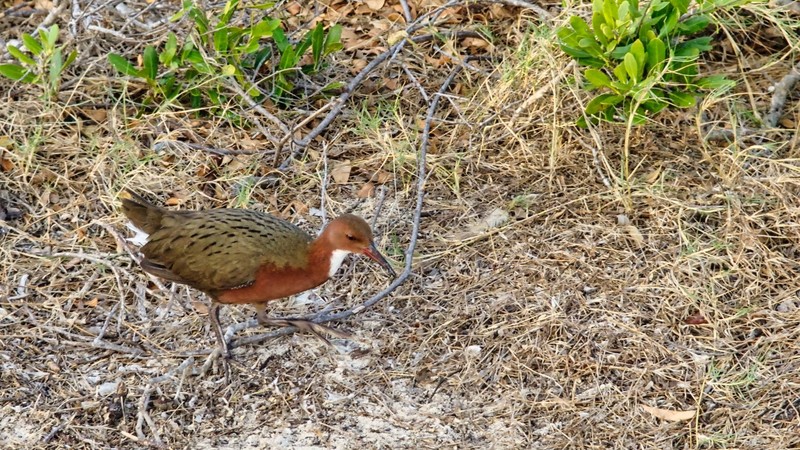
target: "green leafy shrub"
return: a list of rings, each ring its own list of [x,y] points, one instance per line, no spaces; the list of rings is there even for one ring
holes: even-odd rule
[[[109,64],[122,74],[144,79],[151,88],[152,96],[151,101],[175,101],[194,108],[224,105],[227,101],[225,77],[233,77],[248,95],[258,102],[268,97],[280,105],[287,105],[298,98],[295,94],[295,82],[299,74],[316,75],[326,67],[326,57],[344,47],[340,44],[341,26],[336,24],[326,32],[320,23],[294,45],[284,35],[280,19],[264,18],[244,27],[230,24],[234,14],[239,8],[239,0],[228,0],[216,23],[212,23],[207,13],[190,1],[184,3],[183,10],[174,16],[173,21],[187,16],[192,22],[193,30],[186,42],[179,44],[175,34],[170,33],[160,50],[148,45],[141,56],[142,67],[138,68],[129,60],[118,54],[108,54]],[[342,84],[332,83],[322,88],[323,92],[338,89]],[[311,63],[299,65],[311,48]],[[266,8],[272,4],[263,4],[253,8]]]
[[[0,75],[19,82],[40,85],[44,89],[46,98],[54,96],[59,90],[62,72],[77,58],[77,53],[74,49],[64,58],[64,46],[56,46],[59,34],[59,29],[58,25],[52,25],[49,29],[38,29],[38,37],[27,33],[22,33],[22,42],[30,55],[19,48],[12,45],[6,46],[9,52],[19,63],[0,64]]]
[[[693,106],[701,90],[727,88],[735,84],[721,76],[698,77],[698,60],[701,53],[711,49],[711,36],[690,37],[706,30],[711,23],[710,10],[734,4],[728,0],[711,0],[699,2],[695,12],[687,15],[691,0],[653,0],[640,7],[638,0],[594,0],[591,26],[578,16],[570,17],[569,24],[558,29],[557,33],[562,50],[587,68],[584,73],[589,89],[602,91],[586,104],[586,114],[593,119],[613,120],[619,115],[634,124],[642,124],[648,115],[653,115],[670,105],[684,108]],[[580,118],[579,125],[586,126],[585,119]]]

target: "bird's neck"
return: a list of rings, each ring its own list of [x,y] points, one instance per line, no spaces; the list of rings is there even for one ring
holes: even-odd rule
[[[309,267],[313,268],[313,271],[321,276],[324,274],[326,280],[331,277],[338,271],[346,257],[351,252],[334,248],[322,239],[319,239],[312,243],[309,253]]]

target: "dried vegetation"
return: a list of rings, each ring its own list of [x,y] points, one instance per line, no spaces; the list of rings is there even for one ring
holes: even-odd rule
[[[759,128],[757,117],[769,111],[774,86],[798,63],[797,13],[760,4],[744,8],[715,39],[714,60],[702,69],[726,74],[740,83],[737,91],[711,97],[695,109],[662,113],[653,123],[629,130],[609,124],[582,131],[573,125],[587,96],[572,83],[577,71],[558,50],[541,11],[501,3],[453,4],[418,34],[488,28],[496,38],[491,44],[475,36],[410,44],[368,74],[333,123],[278,174],[274,169],[275,149],[257,129],[174,109],[137,112],[131,107],[142,87],[113,73],[103,58],[111,50],[133,55],[182,26],[163,21],[179,8],[178,2],[18,3],[0,16],[0,42],[48,21],[61,24],[63,38],[81,52],[69,69],[56,102],[42,102],[35,88],[0,80],[0,442],[3,448],[791,448],[800,447],[800,124],[799,95],[791,89],[776,128]],[[148,278],[134,263],[115,196],[126,186],[179,208],[244,206],[276,213],[312,230],[320,227],[319,208],[333,215],[348,209],[376,219],[380,245],[400,265],[412,235],[421,145],[427,120],[430,126],[425,195],[412,275],[387,298],[338,324],[357,336],[332,350],[306,334],[286,335],[235,349],[234,379],[228,384],[217,361],[206,360],[214,341],[206,322],[207,303],[195,292]],[[387,40],[405,28],[401,2],[281,2],[276,9],[295,28],[315,17],[344,24],[346,51],[337,55],[331,75],[346,82],[391,46]],[[347,269],[313,294],[275,303],[275,316],[351,308],[385,287],[385,279],[369,265],[352,260]],[[324,100],[303,110],[270,110],[292,126],[325,104]],[[241,323],[252,317],[249,308],[225,308],[223,323]],[[455,67],[462,67],[430,116],[427,106]],[[551,24],[586,6],[550,7]],[[409,2],[414,17],[436,10],[437,2]],[[718,129],[738,131],[731,141],[704,139]],[[302,140],[327,111],[294,132]],[[630,178],[620,179],[622,156],[629,155]],[[257,335],[264,330],[248,329],[236,336]],[[224,154],[218,148],[253,154]]]

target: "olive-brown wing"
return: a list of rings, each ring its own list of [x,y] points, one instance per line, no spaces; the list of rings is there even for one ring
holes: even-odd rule
[[[266,264],[276,267],[304,267],[307,263],[307,250],[312,238],[300,228],[273,216],[254,211],[241,209],[220,209],[207,211],[167,213],[162,222],[163,227],[149,237],[148,243],[141,249],[146,259],[142,262],[143,270],[169,280],[189,285],[206,292],[213,292],[245,286],[252,283],[259,268]]]

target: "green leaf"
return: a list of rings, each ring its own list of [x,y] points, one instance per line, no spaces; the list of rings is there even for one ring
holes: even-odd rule
[[[125,58],[120,55],[111,52],[108,56],[108,60],[111,66],[116,70],[125,75],[132,76],[140,77],[141,75],[132,63]]]
[[[592,99],[586,106],[586,113],[592,115],[605,110],[610,107],[618,104],[624,100],[624,97],[616,94],[607,93],[605,94],[601,94]]]
[[[675,49],[675,56],[672,60],[679,65],[687,63],[692,64],[697,62],[697,57],[700,56],[700,50],[696,47],[687,47],[678,45]]]
[[[47,43],[49,48],[54,48],[56,43],[58,39],[59,32],[59,28],[57,24],[53,24],[47,31]]]
[[[704,89],[714,90],[716,89],[725,90],[730,89],[736,86],[736,82],[728,79],[724,76],[720,75],[714,75],[702,78],[696,80],[697,86]]]
[[[28,82],[26,83],[32,82],[34,77],[32,73],[25,68],[20,65],[16,64],[0,64],[0,75],[15,81]]]
[[[589,53],[581,49],[577,49],[566,45],[560,45],[561,48],[564,53],[577,59],[580,58],[587,58],[591,56]]]
[[[234,66],[230,64],[223,66],[222,73],[224,76],[231,76],[235,74],[236,70],[235,66]]]
[[[635,82],[639,82],[638,72],[639,74],[639,67],[635,58],[632,53],[629,53],[624,56],[623,63],[625,65],[625,69],[629,77]]]
[[[199,89],[193,89],[189,91],[190,99],[190,104],[193,109],[198,109],[203,106],[202,95]]]
[[[579,64],[590,67],[597,68],[602,68],[606,66],[605,62],[601,59],[593,58],[589,57],[587,58],[578,58],[577,60]]]
[[[613,26],[605,23],[600,26],[601,34],[608,40],[606,45],[608,49],[609,47],[617,44],[615,37],[615,30]]]
[[[619,60],[623,60],[625,54],[629,53],[631,48],[631,45],[626,45],[624,46],[617,46],[614,50],[610,52],[610,57],[611,55],[612,59]]]
[[[613,80],[611,83],[611,89],[616,92],[622,95],[630,95],[632,87],[632,82],[629,80],[622,82]],[[622,72],[624,72],[624,68],[620,64],[619,68],[622,68]]]
[[[161,64],[169,68],[177,52],[177,38],[174,33],[170,32],[167,38],[164,49],[159,56],[159,60]]]
[[[323,87],[322,90],[324,92],[328,92],[335,91],[338,93],[342,88],[346,86],[346,83],[338,81],[336,81],[328,84]]]
[[[327,56],[344,48],[343,44],[341,42],[342,27],[339,23],[329,28],[328,32],[325,38],[324,49],[324,56]]]
[[[626,84],[628,81],[628,75],[627,70],[625,67],[624,63],[620,63],[620,64],[616,66],[613,70],[614,74],[621,83]]]
[[[214,71],[210,65],[201,57],[199,60],[191,61],[192,67],[200,73],[206,75],[213,75]]]
[[[168,75],[159,80],[159,85],[164,96],[167,101],[171,101],[175,99],[180,92],[178,88],[176,77],[173,75]]]
[[[608,25],[612,28],[615,23],[616,16],[616,12],[615,2],[612,0],[602,0],[602,13],[606,23]]]
[[[205,12],[195,7],[191,7],[188,14],[190,19],[194,21],[197,28],[197,30],[204,42],[207,42],[207,38],[206,35],[209,29],[209,22],[206,16]]]
[[[217,89],[208,89],[207,93],[212,104],[219,106],[222,105],[222,101],[223,101]]]
[[[255,9],[262,9],[260,10],[268,9],[272,8],[275,4],[274,2],[264,2],[266,3],[262,3],[254,5],[250,5],[249,7]]]
[[[590,38],[584,38],[579,40],[579,47],[585,51],[590,56],[600,58],[602,59],[603,51],[595,40]]]
[[[596,45],[596,41],[592,38],[581,38],[578,43],[580,47],[586,49]]]
[[[185,9],[181,9],[176,12],[176,13],[169,17],[169,22],[175,22],[179,20],[185,16],[187,12],[187,10]]]
[[[642,125],[647,122],[647,118],[645,114],[640,113],[638,109],[637,111],[633,113],[632,124],[635,125]]]
[[[708,51],[714,48],[710,44],[712,40],[712,36],[707,36],[688,40],[676,46],[676,55],[681,56],[695,56],[704,51]],[[697,53],[693,51],[697,49]]]
[[[604,34],[603,30],[607,25],[603,16],[601,12],[595,12],[592,16],[592,31],[587,31],[584,35],[592,38],[597,40],[601,45],[605,46],[609,44],[609,38]]]
[[[244,46],[237,47],[237,51],[238,51],[245,55],[249,55],[259,50],[259,42],[251,36],[248,42]]]
[[[186,55],[195,50],[195,46],[194,42],[190,40],[185,42],[181,50],[181,61],[183,61],[186,59]]]
[[[43,28],[38,28],[37,32],[39,36],[39,40],[42,45],[44,52],[50,53],[53,47],[50,44],[48,40],[49,39],[47,30]]]
[[[648,42],[647,47],[647,57],[646,72],[649,74],[657,70],[661,70],[662,64],[666,57],[666,47],[663,41],[657,37]]]
[[[665,19],[659,33],[659,38],[665,38],[671,34],[675,29],[677,25],[680,15],[677,10],[673,9],[669,13]]]
[[[689,18],[685,21],[678,24],[677,29],[678,33],[684,35],[688,35],[696,33],[701,31],[705,29],[710,23],[710,18],[705,15],[697,15]]]
[[[297,43],[294,49],[295,55],[295,66],[306,52],[311,45],[311,35],[309,32],[304,39]]]
[[[280,27],[281,23],[280,19],[263,19],[251,27],[250,33],[253,39],[257,40],[263,37],[269,37],[273,36],[274,31]]]
[[[60,76],[61,72],[63,68],[63,56],[61,48],[56,48],[51,56],[49,60],[49,85],[54,91],[59,84]]]
[[[573,47],[578,47],[579,36],[572,28],[568,27],[561,27],[557,30],[556,34],[559,40],[562,45],[567,45]]]
[[[63,65],[62,70],[62,71],[65,69],[75,61],[77,57],[78,53],[76,50],[72,50],[67,57]]]
[[[597,69],[587,69],[584,73],[585,78],[590,82],[593,88],[606,87],[610,87],[611,80],[606,74],[601,71]]]
[[[283,54],[286,48],[290,46],[290,44],[283,31],[281,28],[276,28],[273,32],[273,36],[272,36],[276,46],[278,47],[279,53]]]
[[[158,57],[157,53],[155,49],[152,45],[148,45],[145,49],[143,53],[143,73],[146,79],[150,81],[155,81],[157,77],[158,73]]]
[[[227,52],[229,40],[228,39],[228,28],[220,28],[213,33],[213,39],[214,49],[219,53],[223,53]]]
[[[37,63],[30,57],[16,47],[12,45],[8,45],[7,48],[8,52],[20,62],[27,65],[32,67],[36,67]]]
[[[35,38],[31,35],[27,33],[22,33],[22,40],[26,48],[35,56],[39,56],[43,51],[41,43]]]
[[[669,3],[673,5],[676,9],[680,15],[685,14],[688,10],[690,0],[669,0]]]
[[[248,90],[247,89],[247,94],[253,98],[254,99],[258,99],[263,97],[263,93],[259,90],[257,86],[253,85],[252,84]]]
[[[641,107],[649,111],[653,115],[657,114],[670,105],[668,102],[652,100],[642,103]]]
[[[228,50],[233,51],[235,50],[240,51],[241,49],[240,45],[245,38],[249,40],[250,39],[249,30],[240,27],[230,26],[227,27],[228,31]]]
[[[258,71],[264,63],[268,60],[272,53],[271,47],[267,46],[261,49],[252,56],[253,62],[251,67],[254,71]]]
[[[641,79],[646,60],[646,58],[644,46],[641,40],[638,39],[631,44],[630,52],[635,59],[639,71],[637,74],[637,79]]]
[[[194,48],[184,49],[182,57],[183,61],[188,62],[193,65],[200,64],[206,64],[202,54],[198,50]]]
[[[650,5],[650,9],[655,12],[659,12],[663,10],[667,7],[671,6],[669,2],[668,1],[658,0],[653,0]]]
[[[282,71],[292,69],[297,65],[297,58],[294,49],[290,46],[286,47],[282,54],[278,65],[278,69]]]
[[[216,27],[219,28],[228,24],[232,16],[237,9],[239,4],[239,0],[228,0],[224,8],[223,13]]]
[[[322,22],[318,22],[314,29],[309,33],[309,38],[312,50],[312,56],[315,66],[321,61],[323,55],[325,35],[323,26]]]
[[[686,108],[694,106],[696,101],[695,95],[691,94],[693,93],[673,91],[668,94],[670,99],[675,106],[682,108]]]
[[[588,25],[583,19],[578,16],[570,16],[569,23],[579,38],[593,38],[594,35]]]
[[[626,1],[622,1],[619,5],[618,9],[617,10],[617,20],[621,21],[625,20],[628,16],[630,12],[630,4]]]

